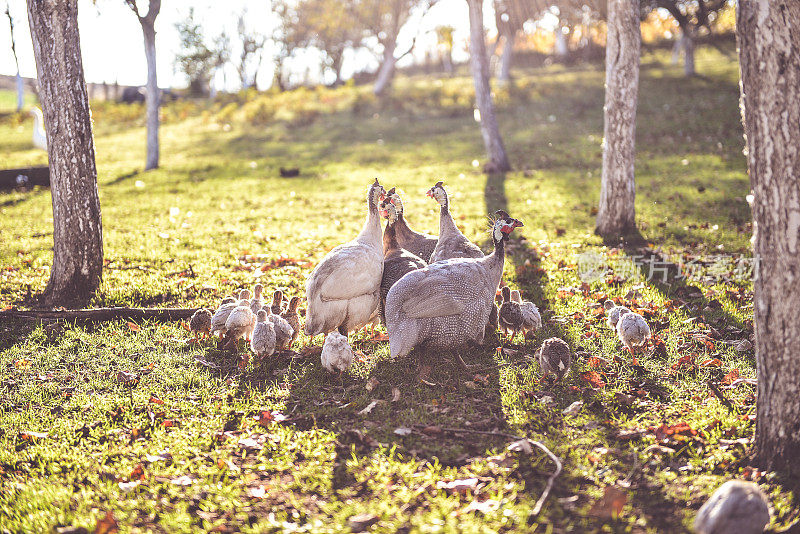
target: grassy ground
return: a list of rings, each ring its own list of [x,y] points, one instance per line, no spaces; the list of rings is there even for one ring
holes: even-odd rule
[[[67,524],[91,530],[110,510],[123,531],[341,531],[344,525],[387,531],[685,532],[702,501],[726,478],[755,479],[771,498],[774,530],[797,519],[797,494],[786,480],[750,465],[746,453],[754,428],[754,387],[732,380],[755,377],[754,354],[745,341],[752,335],[752,285],[718,254],[749,254],[750,220],[735,63],[715,50],[700,50],[697,77],[687,80],[660,55],[648,55],[643,62],[637,143],[637,216],[641,232],[654,245],[637,250],[606,247],[592,234],[601,163],[603,72],[599,65],[570,69],[557,66],[521,74],[501,103],[500,120],[515,171],[488,179],[478,171],[483,149],[471,110],[454,100],[451,110],[402,98],[403,92],[467,91],[469,79],[399,79],[398,97],[384,112],[357,103],[336,113],[302,114],[256,126],[214,104],[192,113],[185,103],[169,109],[162,133],[162,168],[143,174],[144,134],[139,114],[126,123],[112,105],[95,107],[95,129],[107,267],[94,305],[215,305],[223,295],[258,282],[300,295],[308,272],[329,248],[356,235],[364,218],[366,186],[375,178],[403,189],[408,218],[417,229],[436,231],[436,209],[423,192],[441,178],[451,190],[453,209],[468,236],[487,245],[485,214],[502,207],[526,224],[514,241],[503,279],[539,305],[549,320],[534,340],[463,355],[480,368],[469,372],[436,357],[390,361],[386,344],[360,333],[351,338],[362,357],[343,378],[325,376],[317,357],[277,358],[239,372],[230,354],[193,342],[181,324],[111,322],[92,326],[36,327],[5,322],[0,328],[0,531],[42,531]],[[53,230],[48,190],[0,194],[0,307],[23,307],[47,282]],[[600,302],[608,296],[644,311],[655,331],[656,343],[632,362],[606,325]],[[550,335],[565,338],[577,353],[572,372],[562,384],[543,381],[531,355]],[[0,160],[16,166],[45,163],[46,156],[30,147],[31,122],[0,122]],[[542,440],[565,464],[552,494],[538,516],[532,510],[553,467],[543,454],[505,450],[511,440],[497,432]],[[587,281],[578,276],[598,257],[614,270]],[[648,280],[650,269],[659,270],[671,264],[668,281]],[[301,177],[282,180],[278,167],[300,167]],[[676,263],[692,274],[687,280],[674,277]],[[139,381],[126,387],[122,372],[136,373]],[[336,94],[309,95],[319,103]],[[300,336],[298,351],[311,341]]]

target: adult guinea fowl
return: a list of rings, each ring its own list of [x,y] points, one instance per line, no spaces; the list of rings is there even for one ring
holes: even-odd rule
[[[393,186],[387,193],[387,199],[395,206],[397,217],[393,225],[395,232],[397,242],[399,247],[414,254],[428,263],[438,241],[436,236],[420,233],[415,231],[410,227],[405,219],[404,208],[401,198]]]
[[[385,190],[376,179],[367,192],[368,212],[367,219],[359,235],[351,242],[338,246],[329,252],[315,268],[306,284],[306,295],[308,302],[305,326],[305,333],[311,336],[328,333],[337,329],[344,335],[370,321],[378,309],[380,294],[380,285],[383,272],[383,253],[381,240],[382,234],[377,204],[385,198]]]
[[[494,250],[490,255],[479,258],[459,258],[432,264],[424,268],[408,273],[393,286],[387,296],[385,310],[391,357],[407,355],[417,346],[449,350],[473,343],[482,344],[494,297],[501,279],[505,257],[504,245],[514,228],[523,226],[522,222],[511,217],[505,211],[499,211],[492,227]]]
[[[435,248],[430,258],[430,263],[456,258],[483,258],[484,254],[479,247],[468,240],[457,227],[450,213],[449,198],[442,181],[435,184],[426,194],[435,199],[440,205],[439,237]]]
[[[380,286],[381,298],[380,315],[385,325],[385,305],[386,297],[391,287],[407,273],[425,267],[426,263],[423,259],[409,251],[404,249],[399,246],[396,234],[396,230],[399,214],[395,204],[388,197],[380,203],[380,214],[387,218],[387,224],[383,236],[384,264],[383,274]]]

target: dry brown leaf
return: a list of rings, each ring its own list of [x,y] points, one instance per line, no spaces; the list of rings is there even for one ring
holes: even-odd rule
[[[593,504],[589,511],[589,515],[596,517],[608,519],[613,519],[619,516],[624,506],[627,502],[627,494],[621,490],[613,486],[606,486],[604,490],[604,495]]]
[[[366,390],[368,391],[372,391],[380,383],[378,379],[374,376],[369,378],[369,379],[365,385]]]
[[[111,534],[115,533],[119,531],[119,527],[117,522],[112,511],[110,509],[104,517],[97,522],[94,532],[96,534]]]
[[[128,321],[130,322],[127,322],[128,329],[134,332],[138,332],[140,331],[140,327],[135,323]]]

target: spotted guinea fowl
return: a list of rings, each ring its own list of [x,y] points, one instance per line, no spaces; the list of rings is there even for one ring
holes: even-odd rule
[[[260,309],[257,314],[257,321],[251,338],[250,345],[251,349],[258,359],[274,353],[276,345],[276,335],[273,323],[268,320],[268,315],[266,310]]]
[[[386,317],[391,356],[402,356],[411,352],[416,346],[421,346],[449,350],[473,343],[483,344],[485,329],[502,274],[505,257],[505,242],[512,231],[523,224],[502,211],[498,211],[492,227],[494,250],[490,255],[480,258],[459,258],[432,264],[424,268],[407,273],[389,291],[386,301]]]
[[[428,264],[438,241],[438,237],[414,231],[408,224],[405,218],[404,208],[402,200],[393,186],[387,193],[387,199],[396,207],[397,219],[393,225],[399,247],[412,253],[427,262]]]
[[[305,327],[306,334],[313,336],[321,333],[326,334],[337,329],[344,335],[370,321],[378,309],[380,294],[380,284],[383,272],[383,253],[381,240],[382,234],[377,204],[385,197],[385,190],[376,179],[369,189],[367,197],[368,209],[367,219],[359,235],[353,240],[331,250],[315,268],[306,284],[307,309]]]
[[[626,310],[621,311],[616,327],[617,335],[620,340],[629,350],[633,354],[634,348],[646,344],[651,335],[651,330],[643,316],[637,313]]]
[[[518,303],[523,317],[523,329],[526,333],[531,333],[542,328],[542,318],[537,306],[531,302],[522,299],[519,290],[511,290],[511,300]]]
[[[205,338],[210,334],[212,326],[212,312],[204,307],[196,311],[191,317],[189,323],[189,327],[195,336],[195,340],[201,333]]]
[[[439,236],[436,246],[430,258],[430,263],[456,258],[481,258],[485,256],[480,248],[467,239],[457,227],[450,213],[449,198],[441,180],[428,191],[427,195],[436,200],[440,205]]]
[[[499,326],[504,336],[507,336],[510,331],[511,335],[510,341],[513,341],[519,331],[523,329],[524,324],[524,320],[520,305],[519,303],[512,300],[511,295],[511,289],[505,285],[502,289],[503,302],[499,310]]]
[[[263,288],[262,284],[259,283],[254,286],[254,293],[253,297],[250,301],[250,306],[253,313],[257,315],[261,309],[263,305],[263,301],[262,296]]]
[[[287,321],[293,331],[289,344],[290,347],[294,343],[300,332],[300,328],[301,328],[299,315],[297,311],[301,298],[297,296],[293,296],[290,300],[286,310],[280,316]]]
[[[694,531],[698,534],[755,534],[762,533],[770,521],[770,511],[767,497],[755,483],[738,480],[729,480],[720,486],[700,509],[694,521]]]
[[[321,362],[324,369],[330,372],[342,372],[347,370],[351,365],[354,358],[354,354],[352,349],[348,342],[347,337],[341,334],[337,331],[331,331],[325,338],[321,354]]]
[[[571,365],[571,351],[568,344],[560,338],[551,338],[544,341],[538,353],[538,359],[543,377],[553,373],[558,381],[567,374]]]
[[[221,337],[226,333],[225,325],[228,317],[237,304],[236,300],[232,297],[229,296],[224,298],[220,305],[214,313],[212,319],[211,334],[218,333]],[[244,298],[249,298],[249,291],[243,289],[240,293],[240,300]]]
[[[606,300],[603,305],[607,315],[607,323],[611,329],[615,329],[619,320],[621,314],[627,313],[631,311],[630,309],[624,306],[616,305],[612,300]]]
[[[279,315],[283,312],[283,292],[277,288],[273,293],[273,299],[270,308],[272,314]]]
[[[386,297],[391,287],[407,273],[427,266],[426,261],[411,252],[400,247],[396,235],[396,227],[399,214],[395,204],[387,197],[379,206],[381,215],[387,218],[387,224],[383,235],[384,267],[380,288],[381,294],[381,301],[380,312],[381,318],[385,325],[385,303]]]

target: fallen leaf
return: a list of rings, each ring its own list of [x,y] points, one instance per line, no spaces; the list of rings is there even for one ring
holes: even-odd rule
[[[625,492],[613,486],[606,486],[604,490],[604,495],[593,504],[589,511],[589,515],[600,518],[613,519],[619,516],[624,506],[627,502],[627,496]]]
[[[248,495],[251,497],[260,499],[265,497],[266,493],[266,488],[262,485],[257,487],[249,488]]]
[[[130,331],[138,332],[140,331],[140,327],[135,323],[129,321],[128,323],[127,321],[127,325]]]
[[[751,342],[750,341],[746,339],[742,339],[741,341],[736,344],[734,348],[738,352],[745,352],[751,350],[752,350],[753,346]]]
[[[428,435],[438,435],[442,433],[441,427],[434,425],[423,427],[422,432]]]
[[[479,482],[478,478],[470,478],[466,479],[460,479],[447,482],[445,481],[437,481],[437,488],[464,494],[468,491],[475,491]]]
[[[29,431],[21,431],[18,435],[19,439],[26,441],[35,441],[39,439],[47,438],[49,433],[44,433]]]
[[[152,463],[160,461],[170,461],[174,458],[169,451],[165,449],[166,450],[162,451],[155,455],[146,454],[145,459],[148,463]]]
[[[622,441],[626,441],[641,438],[647,431],[643,429],[632,429],[630,430],[623,430],[617,433],[616,438]]]
[[[378,379],[374,376],[369,378],[369,379],[365,385],[366,391],[370,392],[380,383]]]
[[[411,434],[412,430],[411,428],[405,427],[399,427],[394,430],[395,435],[396,434],[402,436],[407,436]]]
[[[393,386],[392,391],[392,402],[397,402],[401,398],[401,394],[399,388]]]
[[[240,438],[238,441],[238,446],[244,449],[253,451],[258,450],[263,450],[263,445],[259,443],[259,442],[252,438]]]
[[[721,360],[717,358],[713,358],[700,363],[698,367],[720,367],[722,364]]]
[[[143,465],[138,463],[127,477],[128,481],[143,480],[147,477],[146,476]]]
[[[140,480],[134,480],[136,481],[124,482],[122,481],[118,482],[118,485],[121,490],[125,492],[129,492],[139,486],[143,482]]]
[[[111,534],[115,533],[119,531],[119,527],[117,522],[114,516],[113,511],[109,510],[104,517],[97,522],[94,532],[94,534]]]
[[[565,415],[576,415],[580,410],[585,403],[582,401],[576,401],[561,412]]]
[[[164,403],[164,401],[153,396],[151,396],[148,402],[155,404],[163,405]]]
[[[138,384],[139,378],[136,373],[123,371],[119,371],[117,375],[118,381],[127,387],[133,387]]]
[[[359,415],[366,415],[370,413],[380,402],[380,400],[373,400],[373,401],[369,403],[366,407],[358,412]]]
[[[738,369],[733,369],[722,378],[721,383],[724,385],[730,385],[736,380],[740,377],[740,373]]]
[[[596,389],[604,388],[605,382],[599,372],[593,371],[588,371],[580,374],[581,378],[592,387]]]
[[[499,508],[500,504],[497,500],[488,499],[484,501],[473,500],[464,510],[464,512],[476,511],[486,515],[490,514]]]
[[[370,527],[379,521],[379,517],[366,513],[352,516],[348,519],[348,526],[352,532],[357,533],[366,531]]]

